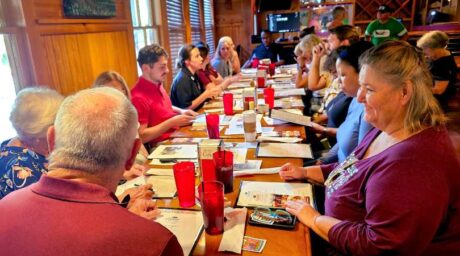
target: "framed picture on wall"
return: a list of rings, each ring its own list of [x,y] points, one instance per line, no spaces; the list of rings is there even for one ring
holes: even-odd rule
[[[116,16],[116,11],[115,0],[63,0],[64,16],[68,18],[107,18]]]

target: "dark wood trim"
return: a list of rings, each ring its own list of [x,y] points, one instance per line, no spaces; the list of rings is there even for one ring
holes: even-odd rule
[[[65,24],[131,24],[131,21],[127,19],[38,19],[36,20],[37,24],[41,24],[46,25],[50,24],[54,25]],[[130,13],[129,16],[130,18]]]

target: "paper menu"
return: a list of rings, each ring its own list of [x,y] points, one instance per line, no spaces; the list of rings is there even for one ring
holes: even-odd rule
[[[201,233],[203,230],[203,219],[201,211],[186,210],[176,209],[161,209],[161,216],[154,221],[163,226],[169,230],[177,237],[178,241],[182,248],[184,255],[190,255],[199,238]]]
[[[241,181],[240,192],[237,203],[237,206],[246,207],[259,207],[282,208],[287,200],[307,200],[314,208],[312,186],[308,183],[296,183],[274,182]]]
[[[302,99],[291,98],[290,100],[291,102],[291,106],[294,107],[304,107],[304,105],[302,101]],[[281,99],[275,99],[274,106],[275,108],[279,108],[282,107],[282,103]]]
[[[206,115],[202,114],[203,115],[198,115],[193,122],[192,126],[206,126]],[[221,115],[219,115],[219,124],[220,126],[224,126],[229,125],[230,119],[231,121],[231,116]]]
[[[161,145],[156,148],[148,157],[148,159],[194,159],[198,157],[197,146],[197,145],[174,144],[172,145]]]
[[[276,90],[275,91],[275,97],[280,97],[295,96],[306,95],[305,89],[303,88],[296,88],[292,89]]]
[[[256,153],[257,157],[275,157],[298,158],[313,158],[311,150],[310,145],[306,144],[288,143],[267,143],[261,142],[258,148]]]
[[[271,118],[280,120],[297,124],[307,126],[311,126],[311,117],[296,113],[293,113],[290,111],[279,110],[273,109],[271,113]]]

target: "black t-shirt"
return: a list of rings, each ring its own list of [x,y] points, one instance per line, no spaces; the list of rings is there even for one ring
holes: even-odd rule
[[[445,108],[450,97],[455,96],[455,85],[457,73],[457,66],[454,59],[453,55],[449,55],[440,58],[436,60],[430,62],[429,65],[430,71],[432,75],[433,81],[449,81],[448,85],[446,89],[443,94],[439,95],[435,95],[442,107]]]
[[[192,103],[192,101],[199,97],[204,90],[200,84],[196,75],[192,75],[190,71],[186,68],[182,68],[175,78],[172,84],[170,96],[172,104],[177,107],[182,108],[188,108]],[[201,108],[204,103],[203,103],[193,110]]]

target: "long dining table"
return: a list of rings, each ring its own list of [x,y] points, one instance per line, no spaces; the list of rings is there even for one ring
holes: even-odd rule
[[[265,246],[262,252],[258,253],[242,250],[242,255],[255,255],[259,254],[266,255],[311,255],[311,246],[309,229],[298,221],[293,230],[285,230],[249,225],[247,215],[245,231],[243,235],[266,240]],[[192,252],[193,255],[235,255],[235,253],[227,252],[219,252],[218,250],[222,235],[210,235],[203,231],[199,239]],[[239,193],[240,183],[243,181],[283,182],[278,174],[266,174],[262,175],[253,175],[234,177],[233,192],[225,194],[226,200],[230,202],[231,206],[235,207]],[[260,158],[256,157],[256,149],[252,148],[248,148],[246,158],[248,160],[262,160],[262,168],[280,167],[286,163],[290,162],[298,166],[302,166],[304,160],[300,158],[288,158],[268,157]],[[173,143],[175,138],[207,138],[207,132],[205,127],[196,127],[191,125],[180,128],[171,135],[171,141],[166,143]],[[304,126],[289,123],[280,125],[274,126],[274,131],[281,132],[287,131],[296,132],[302,139],[304,144],[306,137]],[[180,208],[177,198],[158,200],[157,206],[167,208]],[[221,138],[226,142],[244,142],[244,137],[241,135],[225,135],[225,128],[220,131]],[[261,123],[263,127],[269,126],[263,119]],[[165,168],[160,166],[150,165],[151,167],[160,168]],[[200,210],[199,206],[195,206],[192,209]],[[252,210],[248,209],[248,216]],[[206,111],[202,109],[200,113]],[[196,182],[198,185],[199,177]]]

